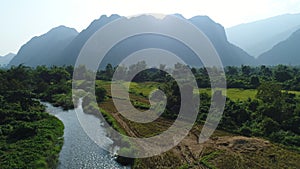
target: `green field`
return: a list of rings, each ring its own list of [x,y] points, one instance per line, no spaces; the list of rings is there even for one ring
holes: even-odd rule
[[[149,94],[157,89],[160,84],[156,82],[146,82],[142,83],[128,82],[123,82],[124,89],[130,85],[129,88],[129,93],[142,96],[149,96]],[[97,80],[96,83],[96,85],[104,88],[108,91],[110,91],[111,86],[109,81]]]
[[[130,85],[129,90],[130,93],[137,95],[145,96],[149,96],[150,93],[156,89],[157,89],[160,84],[156,82],[146,82],[142,83],[128,82],[124,82],[124,87]],[[244,101],[248,99],[248,98],[255,99],[257,93],[257,89],[242,89],[234,88],[230,88],[226,90],[226,96],[232,100],[236,101],[239,100]],[[110,82],[107,81],[97,80],[96,84],[99,86],[103,87],[110,91]],[[205,93],[211,96],[212,92],[212,90],[208,88],[199,89],[200,94],[201,93]],[[290,93],[295,94],[300,97],[300,91],[287,91]],[[223,91],[222,94],[225,95],[225,91]],[[195,94],[198,91],[194,91]],[[284,92],[286,91],[281,91]]]
[[[230,88],[232,89],[227,89],[226,92],[226,96],[232,100],[236,101],[239,100],[247,100],[249,98],[254,99],[256,97],[257,91],[258,90],[252,89],[244,89]],[[200,93],[208,93],[206,94],[210,95],[212,94],[212,90],[210,89],[199,89]],[[222,94],[225,95],[225,93],[223,90]]]
[[[226,90],[226,96],[232,100],[236,101],[239,100],[244,101],[248,99],[248,98],[255,99],[257,92],[257,90],[255,89],[242,89],[234,88],[230,88]],[[200,94],[201,93],[205,93],[211,96],[212,92],[212,90],[208,88],[204,88],[206,89],[199,89]],[[290,93],[294,94],[298,96],[300,96],[300,92],[298,91],[288,91],[288,93]],[[225,93],[223,90],[222,94],[225,95]],[[281,92],[285,92],[287,91],[283,91]]]

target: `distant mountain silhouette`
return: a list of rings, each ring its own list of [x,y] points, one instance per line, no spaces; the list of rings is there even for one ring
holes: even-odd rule
[[[79,33],[79,35],[70,42],[66,48],[60,55],[59,59],[55,62],[52,64],[59,65],[74,65],[77,58],[83,46],[90,37],[99,29],[108,23],[120,17],[119,15],[112,15],[109,17],[105,16],[107,15],[103,15],[98,19],[93,21],[86,29]]]
[[[163,48],[181,56],[189,63],[194,63],[196,57],[191,58],[193,54],[181,44],[170,38],[157,35],[143,35],[141,36],[131,37],[116,45],[106,56],[103,62],[102,67],[107,63],[111,63],[114,65],[118,64],[123,58],[131,53],[141,49],[152,47]],[[188,20],[204,32],[212,42],[215,46],[222,60],[224,65],[233,65],[250,64],[254,64],[255,62],[254,58],[250,56],[245,52],[239,48],[229,43],[226,38],[225,30],[221,25],[216,23],[206,16],[197,16]],[[109,17],[105,16],[101,16],[100,19],[93,21],[89,27],[85,30],[80,33],[70,44],[62,54],[61,60],[55,64],[74,64],[77,57],[82,47],[85,43],[90,37],[94,33],[103,26],[108,23],[112,21],[121,17],[122,16],[117,15],[113,15]],[[163,22],[167,22],[166,18],[161,22],[157,19],[152,16],[146,15],[142,15],[133,19],[139,20],[138,19],[146,21],[145,23],[161,24],[157,25],[171,30],[175,27],[169,27]],[[183,18],[183,17],[177,14],[177,16]]]
[[[62,31],[56,31],[58,28],[53,29],[44,35],[34,38],[22,47],[17,56],[12,61],[9,65],[15,65],[23,63],[26,65],[34,66],[43,64],[48,65],[74,65],[77,58],[83,46],[86,42],[95,32],[108,23],[122,17],[118,15],[112,15],[108,17],[104,15],[98,19],[93,21],[88,27],[77,35],[76,31],[69,28],[65,28],[63,29],[65,33],[59,33]],[[145,34],[128,38],[113,47],[106,56],[101,65],[102,68],[106,63],[111,63],[114,65],[118,64],[123,58],[136,51],[147,48],[161,48],[172,52],[180,57],[189,64],[193,65],[198,58],[191,50],[179,41],[172,38],[154,34]],[[229,43],[227,40],[224,28],[206,16],[197,16],[187,20],[204,32],[214,45],[224,65],[255,64],[255,59],[244,51],[236,46]],[[170,26],[169,16],[161,20],[149,15],[143,15],[132,19],[145,21],[146,24],[159,26],[163,29],[167,29],[171,31],[175,29],[176,25]],[[181,15],[176,15],[178,16],[184,19]]]
[[[227,36],[229,41],[234,44],[245,50],[249,54],[256,57],[269,50],[274,46],[280,42],[287,39],[291,34],[300,28],[300,14],[286,14],[262,20],[249,23],[243,24],[226,29]]]
[[[208,17],[206,16],[197,16],[190,19],[188,20],[192,23],[205,33],[215,47],[222,61],[223,65],[227,66],[228,65],[238,65],[238,66],[242,64],[252,65],[256,64],[256,62],[254,58],[240,48],[228,42],[224,28],[222,25],[216,23]]]
[[[4,67],[8,65],[11,60],[12,60],[15,55],[16,54],[10,53],[4,56],[0,56],[0,67]]]
[[[283,41],[276,45],[270,50],[264,53],[258,57],[258,61],[260,64],[271,65],[285,64],[292,65],[300,65],[300,29],[299,29],[290,36],[287,40]]]
[[[60,26],[50,30],[50,31],[43,35],[32,38],[31,40],[21,47],[17,54],[11,61],[8,66],[23,64],[25,65],[34,67],[38,65],[53,65],[59,58],[57,57],[61,57],[61,53],[65,48],[78,34],[78,33],[75,29],[66,27],[64,26]]]
[[[148,34],[146,35],[142,35],[131,37],[115,45],[107,55],[103,61],[103,64],[99,67],[104,67],[106,63],[111,63],[116,66],[124,57],[132,53],[145,48],[159,48],[167,50],[175,54],[185,61],[185,62],[191,66],[199,66],[199,59],[190,49],[180,42],[173,39],[172,38],[159,35]],[[216,23],[206,16],[197,16],[187,20],[200,29],[209,38],[219,54],[222,62],[224,65],[228,65],[255,64],[255,59],[239,48],[229,43],[227,40],[224,29],[221,25]],[[162,29],[169,29],[171,32],[173,28],[172,26],[176,27],[176,25],[172,25],[172,22],[168,16],[161,21],[151,16],[141,16],[133,19],[142,20],[146,23],[154,23],[162,27]],[[176,14],[177,17],[184,18],[180,15]]]

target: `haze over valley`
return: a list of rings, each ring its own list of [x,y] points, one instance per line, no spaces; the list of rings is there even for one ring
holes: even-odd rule
[[[86,169],[93,168],[141,169],[154,168],[194,169],[269,168],[300,168],[300,0],[284,1],[275,0],[261,1],[197,1],[178,2],[167,0],[140,1],[136,0],[122,1],[91,1],[87,2],[73,1],[45,1],[41,2],[29,0],[15,4],[4,2],[0,9],[3,13],[0,46],[0,169],[25,168],[57,169],[78,168]]]

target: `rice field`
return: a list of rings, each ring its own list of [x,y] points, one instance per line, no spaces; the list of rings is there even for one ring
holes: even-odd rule
[[[226,92],[222,91],[223,96],[224,95],[226,94],[226,96],[232,100],[236,101],[239,100],[243,101],[249,99],[247,98],[255,99],[257,92],[257,90],[253,89],[245,89],[229,88],[231,89],[227,89]],[[199,92],[202,93],[207,93],[209,95],[213,94],[211,89],[199,89]]]
[[[138,95],[146,97],[160,85],[159,83],[155,82],[136,83],[134,82],[124,82],[123,85],[125,87],[129,85],[129,92],[135,95]],[[232,100],[236,101],[239,100],[243,101],[249,99],[247,98],[255,99],[257,93],[257,89],[244,89],[234,88],[230,88],[225,91],[222,91],[222,94],[225,95]],[[110,82],[105,81],[97,80],[96,84],[103,87],[107,90],[110,91]],[[198,89],[200,93],[206,93],[211,96],[212,92],[213,91],[209,88]],[[296,96],[300,96],[300,91],[288,91],[288,93],[292,93],[298,95]],[[197,93],[197,90],[195,90],[194,93]],[[284,92],[286,91],[281,91]]]

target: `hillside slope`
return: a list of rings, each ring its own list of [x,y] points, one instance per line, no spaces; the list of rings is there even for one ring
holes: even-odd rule
[[[9,63],[13,58],[15,55],[16,54],[10,53],[4,56],[0,56],[0,67],[5,67],[8,63],[9,65]]]
[[[283,41],[276,45],[270,50],[264,53],[258,57],[258,61],[260,64],[271,65],[285,64],[288,65],[299,65],[300,63],[300,50],[299,46],[300,42],[300,29],[299,29],[290,36],[287,40]]]
[[[229,41],[243,49],[251,55],[256,57],[269,50],[275,45],[282,41],[287,39],[293,32],[300,28],[300,14],[287,14],[283,15],[277,16],[249,23],[239,25],[226,29],[227,36]]]
[[[33,67],[40,65],[53,65],[51,64],[56,62],[55,61],[59,59],[61,53],[70,42],[76,37],[78,33],[75,29],[66,27],[64,26],[60,26],[50,30],[50,31],[40,36],[35,37],[21,47],[17,54],[11,61],[9,64],[9,66],[22,64]]]

